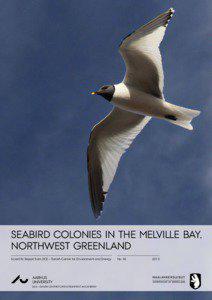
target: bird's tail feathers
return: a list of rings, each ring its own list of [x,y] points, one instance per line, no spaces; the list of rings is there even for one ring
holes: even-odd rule
[[[169,103],[172,112],[170,115],[166,115],[165,118],[165,119],[171,123],[179,126],[189,130],[193,130],[193,125],[192,127],[191,121],[201,113],[201,112],[197,110],[189,109],[175,105]]]

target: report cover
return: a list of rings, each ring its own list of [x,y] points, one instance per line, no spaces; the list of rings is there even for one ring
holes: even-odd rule
[[[0,220],[0,299],[169,299],[211,299],[212,284],[211,163],[211,93],[210,79],[211,55],[209,40],[211,29],[211,1],[104,0],[50,0],[9,0],[1,1],[0,22],[1,52],[0,59],[1,72],[0,83],[1,118],[0,135],[1,139],[0,156],[1,175]]]

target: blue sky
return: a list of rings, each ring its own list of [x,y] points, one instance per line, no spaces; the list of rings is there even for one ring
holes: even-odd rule
[[[80,0],[21,0],[0,0],[0,29],[0,99],[1,103],[0,118],[0,163],[1,167],[0,180],[0,224],[211,224],[212,212],[211,186],[212,172],[210,149],[211,145],[211,88],[209,73],[211,65],[209,44],[211,1],[181,0],[176,1],[142,0]],[[191,132],[159,120],[152,120],[138,137],[122,160],[106,202],[103,215],[98,221],[94,220],[90,206],[87,184],[86,159],[86,150],[92,126],[104,117],[111,109],[111,105],[99,97],[90,97],[89,92],[104,84],[116,83],[122,80],[124,73],[124,65],[118,51],[118,46],[123,36],[173,5],[177,12],[169,25],[161,48],[162,52],[165,77],[165,86],[164,93],[167,100],[176,104],[201,110],[202,114],[194,122],[195,131]],[[139,299],[146,293],[134,294],[117,294],[110,294],[110,299]],[[26,299],[42,299],[42,294],[27,294]],[[70,299],[70,295],[60,293],[57,299]],[[23,295],[17,293],[7,299],[22,299]],[[56,299],[56,294],[45,294],[45,299]],[[170,299],[192,299],[187,295],[183,298],[170,295]],[[101,296],[98,292],[87,296],[97,299]],[[156,299],[154,294],[148,293],[148,299]],[[82,300],[82,294],[72,294]],[[205,293],[202,299],[209,299]],[[101,298],[108,299],[108,294]]]

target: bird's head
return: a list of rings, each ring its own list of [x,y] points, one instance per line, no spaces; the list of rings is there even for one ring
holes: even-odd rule
[[[112,100],[115,90],[115,89],[114,85],[105,85],[101,87],[98,91],[90,93],[93,95],[99,95],[103,97],[110,102]]]

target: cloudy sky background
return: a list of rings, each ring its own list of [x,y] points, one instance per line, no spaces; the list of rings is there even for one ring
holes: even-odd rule
[[[211,137],[211,93],[210,72],[211,66],[209,42],[212,4],[210,0],[180,0],[176,1],[156,0],[80,0],[46,0],[41,1],[21,0],[0,0],[0,71],[0,135],[1,139],[0,148],[0,224],[211,224],[212,212],[211,186],[212,176]],[[94,220],[90,206],[87,184],[86,151],[91,128],[111,110],[110,104],[99,97],[90,97],[89,92],[104,84],[116,83],[122,80],[124,73],[124,65],[118,51],[118,44],[125,35],[172,6],[176,9],[176,13],[169,25],[161,48],[162,52],[165,77],[165,86],[164,93],[168,101],[187,107],[199,109],[203,112],[194,122],[195,131],[191,132],[165,122],[157,120],[151,121],[133,144],[122,160],[105,205],[103,215],[98,222]],[[139,299],[144,294],[120,294],[116,293],[112,299]],[[26,299],[42,299],[43,293],[29,294]],[[5,294],[2,299],[18,299],[21,294]],[[47,293],[44,299],[56,299],[56,294]],[[176,295],[166,294],[169,299],[183,299]],[[98,300],[100,293],[85,295]],[[153,294],[149,293],[149,299],[161,299]],[[61,299],[71,298],[66,294],[59,294]],[[72,294],[77,299],[83,299],[81,294]],[[208,295],[204,294],[201,299],[209,299]],[[186,293],[185,299],[192,299]]]

